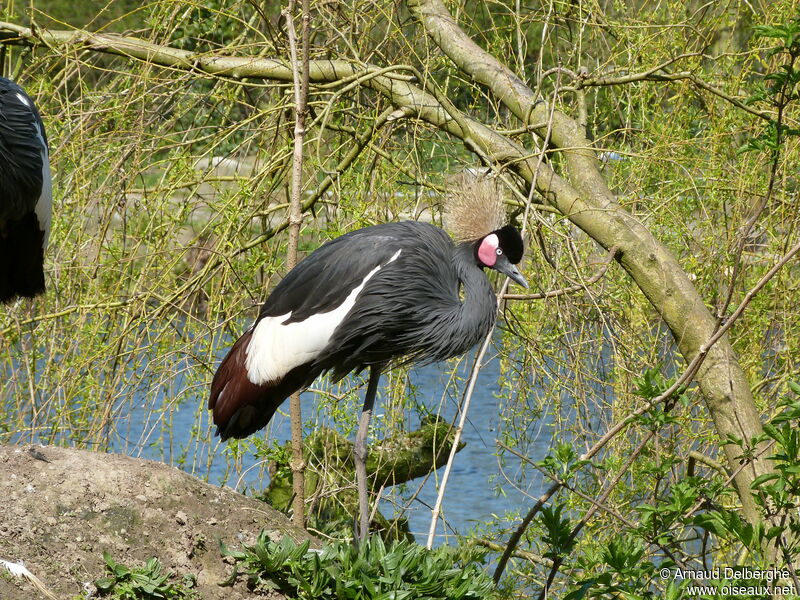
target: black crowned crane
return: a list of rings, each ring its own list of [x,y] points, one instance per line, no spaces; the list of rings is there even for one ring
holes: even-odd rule
[[[31,98],[14,82],[0,77],[0,303],[12,301],[18,297],[32,297],[43,292],[45,288],[43,259],[49,233],[51,214],[51,186],[48,145],[42,120]]]
[[[444,230],[423,222],[407,221],[373,226],[354,231],[325,243],[291,270],[270,294],[253,326],[238,339],[222,362],[212,381],[209,405],[221,439],[245,437],[266,426],[286,397],[309,386],[322,372],[331,371],[335,380],[370,367],[370,374],[354,449],[359,498],[358,538],[365,539],[369,527],[366,478],[367,432],[380,375],[387,366],[401,362],[419,361],[429,363],[461,355],[485,338],[494,323],[497,309],[496,296],[483,269],[493,268],[526,288],[527,283],[515,266],[523,255],[523,241],[518,231],[509,225],[483,230],[479,235],[467,234],[468,240],[455,244]],[[476,213],[467,206],[472,223],[460,229],[474,232]],[[487,219],[489,228],[503,221],[495,216]]]

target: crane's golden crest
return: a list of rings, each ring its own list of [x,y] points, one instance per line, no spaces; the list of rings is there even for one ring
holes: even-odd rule
[[[443,208],[444,226],[459,242],[476,240],[504,226],[507,220],[502,190],[497,180],[484,175],[465,172],[452,177],[448,184],[448,191]]]

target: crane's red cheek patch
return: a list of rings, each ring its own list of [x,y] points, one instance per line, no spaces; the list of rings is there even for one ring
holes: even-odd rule
[[[478,249],[478,259],[487,267],[493,267],[496,261],[497,256],[496,251],[499,244],[499,239],[497,235],[493,233],[485,237],[482,241]]]

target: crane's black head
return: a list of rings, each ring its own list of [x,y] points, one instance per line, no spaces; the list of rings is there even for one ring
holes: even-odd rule
[[[507,276],[520,285],[527,288],[528,284],[515,266],[522,258],[524,247],[523,240],[518,230],[509,224],[486,235],[476,243],[476,255],[479,265],[494,269]]]

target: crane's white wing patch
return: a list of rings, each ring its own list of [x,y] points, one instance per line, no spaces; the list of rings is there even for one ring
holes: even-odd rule
[[[292,369],[317,358],[328,344],[335,330],[346,317],[355,304],[358,296],[366,284],[384,265],[379,265],[370,271],[337,308],[327,312],[313,315],[302,321],[290,323],[286,323],[293,313],[263,318],[257,323],[246,351],[246,359],[245,364],[249,380],[256,385],[277,382]],[[399,249],[386,264],[391,263],[401,254]]]

